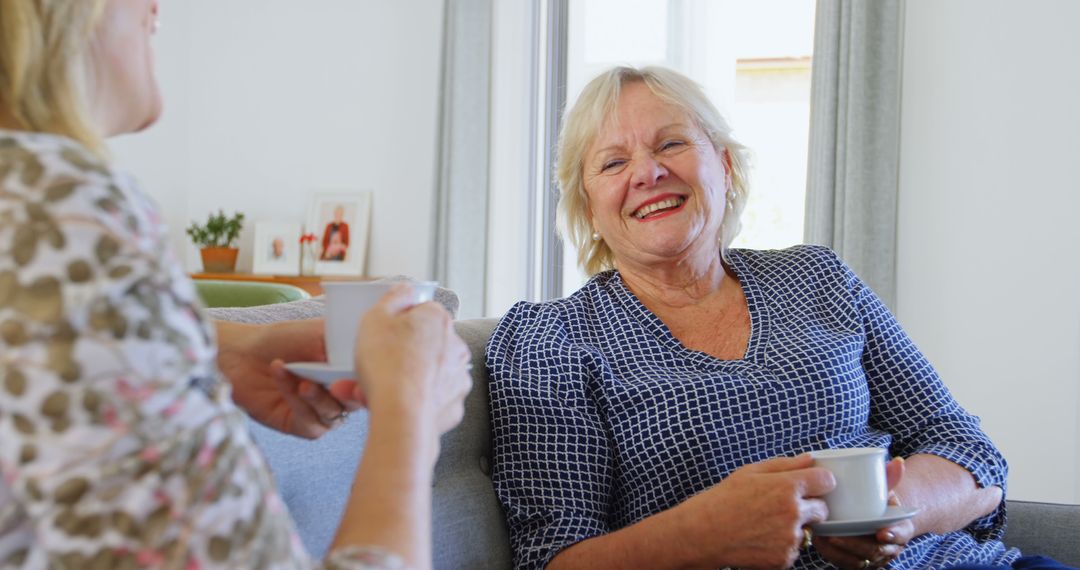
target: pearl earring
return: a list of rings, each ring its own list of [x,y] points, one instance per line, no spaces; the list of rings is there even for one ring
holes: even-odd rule
[[[593,232],[591,236],[592,240],[595,241],[599,241],[601,240],[601,236],[599,232]]]

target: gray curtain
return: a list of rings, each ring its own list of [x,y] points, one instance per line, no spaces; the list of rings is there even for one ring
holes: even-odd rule
[[[440,128],[436,190],[434,275],[441,285],[456,292],[461,302],[459,317],[476,317],[482,315],[485,296],[488,230],[489,99],[491,74],[492,0],[446,0],[445,10]]]
[[[898,183],[903,22],[903,0],[817,0],[813,65],[805,241],[832,247],[890,307],[895,307],[896,285],[896,218]]]

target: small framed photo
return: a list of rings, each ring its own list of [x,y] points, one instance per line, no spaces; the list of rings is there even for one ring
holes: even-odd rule
[[[364,274],[369,230],[371,203],[371,193],[365,191],[352,193],[323,193],[315,195],[308,217],[307,231],[315,235],[316,264],[315,273],[319,275],[344,275],[359,276]]]
[[[260,274],[287,275],[298,275],[300,270],[300,248],[301,224],[297,223],[277,222],[257,222],[255,226],[254,240],[253,273]]]

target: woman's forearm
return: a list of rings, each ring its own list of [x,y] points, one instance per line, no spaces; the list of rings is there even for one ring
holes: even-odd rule
[[[410,568],[419,569],[429,568],[431,563],[430,526],[431,492],[434,462],[438,452],[438,442],[433,415],[406,402],[394,403],[384,402],[370,410],[368,436],[363,455],[355,477],[352,490],[331,549],[352,545],[384,548],[405,558]]]
[[[974,477],[966,469],[944,458],[928,454],[919,454],[906,459],[903,478],[895,490],[902,505],[918,507],[921,512],[913,519],[917,535],[929,532],[942,534],[964,528],[973,521],[992,512],[1000,503],[1003,497],[1001,488],[996,486],[981,488],[976,485]]]
[[[229,350],[241,350],[246,348],[245,342],[260,329],[260,325],[218,320],[214,320],[212,323],[215,329],[215,335],[217,339],[219,360],[223,353],[228,353]]]

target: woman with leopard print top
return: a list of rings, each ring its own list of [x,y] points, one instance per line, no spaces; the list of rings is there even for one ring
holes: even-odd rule
[[[363,319],[358,337],[357,364],[366,383],[339,382],[329,391],[285,373],[282,361],[324,359],[321,320],[258,326],[207,322],[190,280],[166,245],[166,233],[157,210],[130,179],[114,171],[104,158],[102,136],[141,130],[155,121],[161,108],[149,44],[158,17],[156,0],[4,0],[0,16],[0,568],[307,568],[319,566],[306,556],[264,462],[247,433],[240,408],[271,428],[306,437],[320,436],[345,410],[368,404],[370,434],[343,521],[323,568],[430,567],[430,489],[439,436],[459,420],[468,383],[466,346],[454,335],[447,313],[431,303],[410,307],[407,285],[393,291]]]

